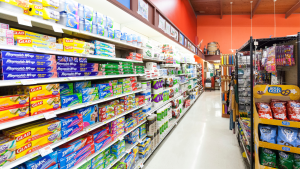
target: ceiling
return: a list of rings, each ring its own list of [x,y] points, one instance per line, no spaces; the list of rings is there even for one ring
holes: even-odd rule
[[[232,4],[232,14],[235,15],[241,15],[245,14],[250,15],[251,13],[251,5],[250,1],[254,1],[252,3],[252,10],[254,13],[254,17],[256,13],[257,14],[273,14],[274,12],[274,1],[272,0],[190,0],[192,6],[194,10],[197,15],[220,15],[220,17],[223,15],[230,15],[231,13],[231,7],[230,2],[234,2]],[[300,13],[300,4],[299,0],[277,0],[275,3],[275,8],[276,14],[286,14],[286,17],[290,16],[293,13]]]

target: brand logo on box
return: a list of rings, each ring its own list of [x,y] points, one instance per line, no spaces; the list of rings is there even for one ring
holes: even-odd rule
[[[17,142],[21,140],[30,136],[31,136],[31,131],[27,131],[29,132],[23,134],[23,135],[17,137],[16,140]]]
[[[275,87],[269,87],[268,90],[269,93],[278,94],[276,93],[281,93],[282,89],[283,88],[279,87],[273,86]]]
[[[19,39],[18,38],[17,43],[27,44],[31,44],[32,42],[32,40],[30,39]]]
[[[71,39],[65,39],[65,42],[68,43],[72,43],[75,42]]]
[[[31,87],[30,92],[35,92],[41,90],[42,90],[42,86],[37,86],[39,87],[32,88]]]
[[[31,147],[32,147],[31,141],[30,143],[29,143],[22,147],[16,150],[16,154],[22,153],[24,151],[30,148]]]
[[[43,101],[39,101],[39,102],[32,104],[31,105],[32,109],[33,108],[43,104]]]
[[[25,35],[25,31],[14,31],[14,35]]]
[[[65,46],[65,48],[66,50],[73,49],[73,46]]]
[[[35,9],[43,9],[43,7],[41,6],[34,6]]]

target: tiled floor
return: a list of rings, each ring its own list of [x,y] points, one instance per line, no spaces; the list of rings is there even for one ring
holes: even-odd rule
[[[243,161],[236,137],[232,133],[229,129],[229,119],[223,118],[221,116],[221,110],[220,91],[215,91],[211,92],[204,92],[193,106],[168,136],[147,161],[143,169],[244,169]]]

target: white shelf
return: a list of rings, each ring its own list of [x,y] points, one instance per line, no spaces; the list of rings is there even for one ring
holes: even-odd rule
[[[180,83],[180,85],[182,85],[188,83],[190,81],[187,81],[183,83]]]
[[[164,67],[162,68],[167,67],[165,68],[172,67],[180,67],[180,64],[161,64],[161,67]]]
[[[114,78],[119,78],[135,76],[143,76],[146,74],[127,74],[123,75],[112,75],[94,76],[90,76],[74,77],[56,78],[35,79],[31,79],[15,80],[1,80],[0,83],[0,87],[9,86],[15,86],[25,84],[23,85],[27,85],[29,84],[25,82],[31,81],[29,82],[34,85],[35,84],[53,83],[60,82],[79,81],[92,80],[96,80]]]
[[[159,60],[161,59],[147,57],[143,57],[143,61],[152,62],[167,62],[164,60]]]

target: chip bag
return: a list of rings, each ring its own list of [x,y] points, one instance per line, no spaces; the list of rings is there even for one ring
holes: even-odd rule
[[[278,131],[277,144],[288,146],[296,147],[294,146],[296,146],[296,142],[297,138],[298,130],[297,128],[286,127],[278,126]]]
[[[300,102],[298,101],[288,101],[287,105],[288,111],[288,119],[294,121],[300,121]]]
[[[260,148],[260,161],[261,165],[275,168],[276,166],[276,154],[274,150],[264,148]]]
[[[263,125],[259,125],[259,130],[261,135],[260,136],[261,141],[267,142],[271,143],[276,144],[276,134],[277,126],[271,126]]]
[[[286,108],[286,102],[281,102],[275,101],[277,102],[271,102],[271,104],[270,104],[273,114],[274,119],[283,120],[289,120],[287,119]]]
[[[292,153],[290,153],[279,151],[279,156],[278,165],[279,169],[293,169],[294,159],[294,157]]]
[[[258,113],[260,118],[269,119],[273,119],[271,109],[269,104],[267,103],[256,103],[256,105],[258,109]]]

